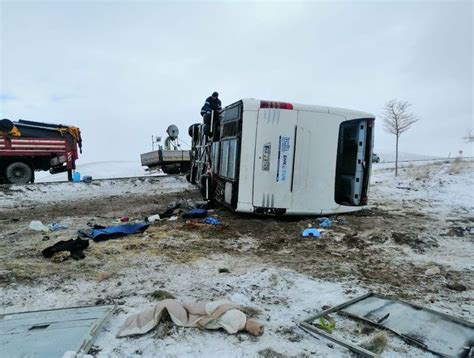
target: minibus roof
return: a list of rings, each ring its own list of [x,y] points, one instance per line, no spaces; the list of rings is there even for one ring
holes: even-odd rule
[[[346,116],[355,117],[355,116],[363,118],[374,118],[376,117],[372,114],[365,112],[342,108],[324,106],[310,105],[295,103],[275,101],[262,100],[250,98],[246,98],[241,100],[243,102],[245,110],[253,110],[257,111],[261,108],[278,108],[283,109],[305,111],[325,113],[329,113]]]

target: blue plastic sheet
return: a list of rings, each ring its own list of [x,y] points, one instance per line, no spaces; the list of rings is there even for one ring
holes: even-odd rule
[[[197,208],[193,208],[193,209],[186,211],[188,212],[183,213],[182,218],[205,218],[207,215],[207,210],[205,209]]]
[[[220,225],[221,223],[221,222],[218,218],[210,216],[203,220],[203,224],[204,223],[212,225]]]
[[[318,229],[311,227],[310,228],[306,228],[302,233],[303,238],[304,237],[308,237],[319,238],[320,236],[320,232]]]
[[[326,217],[321,217],[323,218],[318,218],[319,222],[319,226],[323,228],[328,228],[332,226],[332,220]]]
[[[139,223],[134,224],[126,224],[122,225],[112,226],[101,228],[97,228],[86,230],[80,230],[79,233],[83,236],[89,237],[95,241],[102,241],[116,238],[140,232],[144,232],[149,226],[149,224]]]

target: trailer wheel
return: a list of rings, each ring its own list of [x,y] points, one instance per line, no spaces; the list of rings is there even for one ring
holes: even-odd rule
[[[6,181],[12,184],[25,184],[33,180],[33,171],[32,167],[27,164],[23,162],[13,162],[7,166],[5,173]]]

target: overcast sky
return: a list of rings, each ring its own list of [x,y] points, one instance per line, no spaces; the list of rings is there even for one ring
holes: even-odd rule
[[[206,97],[214,90],[218,90],[224,106],[245,97],[350,108],[380,114],[383,103],[393,98],[410,101],[420,121],[401,137],[400,151],[445,156],[464,150],[465,155],[474,155],[473,146],[462,139],[473,127],[473,2],[306,2],[302,3],[186,2],[16,2],[2,1],[0,11],[1,46],[0,51],[0,117],[72,124],[83,130],[84,152],[80,162],[111,160],[139,160],[139,154],[151,148],[151,134],[164,135],[168,124],[178,124],[185,142],[190,142],[187,132],[188,125],[200,121],[199,111]],[[393,152],[394,138],[384,132],[380,120],[376,125],[375,152]]]

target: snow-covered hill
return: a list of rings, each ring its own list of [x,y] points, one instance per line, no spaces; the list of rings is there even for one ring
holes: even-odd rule
[[[441,159],[441,157],[434,156],[422,154],[403,152],[399,152],[399,161],[423,160],[437,159]],[[395,156],[396,158],[395,152],[378,152],[375,149],[374,152],[380,157],[380,161],[383,162],[390,162],[395,161]]]

